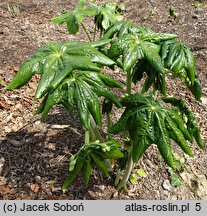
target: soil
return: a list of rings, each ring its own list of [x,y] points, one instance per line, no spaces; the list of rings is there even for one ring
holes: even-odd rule
[[[167,166],[160,158],[155,146],[150,147],[145,155],[136,165],[135,169],[142,169],[147,173],[147,177],[139,177],[136,184],[127,184],[126,190],[119,193],[113,185],[115,174],[108,178],[103,177],[99,171],[94,170],[89,185],[84,185],[79,177],[68,190],[63,193],[60,189],[62,184],[68,173],[68,163],[70,154],[76,152],[83,142],[84,131],[75,114],[75,120],[72,120],[63,107],[59,106],[52,109],[45,123],[40,123],[40,117],[33,115],[38,105],[33,99],[38,77],[34,76],[31,82],[20,89],[10,92],[4,89],[16,73],[21,63],[38,48],[50,41],[60,41],[85,40],[82,30],[75,36],[69,35],[64,26],[54,26],[51,22],[51,17],[57,15],[64,9],[72,9],[76,2],[57,0],[52,1],[46,0],[17,0],[13,1],[1,0],[0,5],[0,123],[0,199],[133,199],[154,199],[158,200],[169,199],[173,200],[194,199],[207,199],[207,156],[206,151],[201,151],[194,142],[192,147],[195,153],[193,157],[185,156],[176,146],[174,149],[178,156],[184,158],[184,163],[188,169],[180,173],[182,184],[178,187],[173,186],[172,177]],[[206,71],[207,65],[207,1],[181,0],[132,0],[124,2],[127,10],[122,13],[126,18],[137,24],[146,26],[158,31],[178,34],[181,40],[191,48],[197,60],[197,72],[202,84],[203,89],[201,101],[196,102],[190,92],[179,81],[168,77],[168,94],[184,98],[195,114],[198,119],[204,143],[207,144],[207,75]],[[116,75],[120,81],[125,82],[125,75],[117,69]],[[169,10],[172,5],[177,17],[170,16]],[[113,114],[114,122],[121,113],[117,109]],[[12,9],[15,5],[17,10]]]

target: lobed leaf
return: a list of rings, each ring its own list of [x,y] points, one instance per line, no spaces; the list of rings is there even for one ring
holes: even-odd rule
[[[90,176],[92,172],[92,168],[95,166],[101,171],[102,171],[105,176],[109,175],[107,167],[105,163],[105,159],[116,159],[124,157],[124,155],[121,151],[120,149],[121,147],[119,143],[118,144],[115,140],[111,140],[104,143],[94,142],[95,143],[84,144],[80,150],[74,155],[72,156],[70,160],[70,165],[71,163],[73,169],[69,170],[69,174],[63,185],[62,189],[65,189],[70,186],[75,179],[78,175],[80,173],[82,177],[85,184],[88,184]],[[102,151],[102,146],[108,147],[108,151]],[[75,163],[73,162],[75,159]]]
[[[132,94],[127,96],[122,99],[122,105],[126,107],[124,112],[118,122],[110,128],[109,132],[116,134],[122,131],[129,131],[130,141],[131,139],[133,161],[134,163],[141,158],[147,149],[151,144],[156,144],[162,156],[167,164],[174,169],[175,168],[173,160],[173,153],[170,140],[173,139],[181,148],[188,155],[192,156],[192,151],[187,141],[188,140],[192,143],[192,135],[197,140],[199,146],[203,148],[202,142],[194,116],[191,117],[192,113],[183,102],[177,99],[173,98],[165,98],[164,101],[169,102],[176,106],[180,107],[179,110],[174,108],[167,108],[162,105],[150,95],[142,94]],[[184,121],[179,115],[180,112],[186,114],[189,119],[186,125]]]
[[[205,145],[203,144],[202,139],[201,137],[199,127],[196,118],[192,112],[189,108],[184,100],[175,98],[173,97],[169,97],[171,98],[163,98],[163,101],[167,103],[170,103],[177,108],[177,110],[187,117],[187,124],[186,122],[187,129],[191,137],[194,137],[198,145],[201,149],[205,149]]]

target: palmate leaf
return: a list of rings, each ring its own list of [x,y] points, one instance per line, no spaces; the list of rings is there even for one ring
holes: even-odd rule
[[[174,140],[181,148],[188,155],[192,156],[192,151],[188,143],[192,141],[193,137],[195,138],[199,146],[202,148],[203,146],[198,138],[199,131],[195,130],[193,132],[193,126],[196,127],[195,118],[192,116],[188,118],[192,120],[186,125],[183,119],[181,118],[178,110],[173,108],[167,108],[162,105],[156,100],[152,96],[144,94],[133,94],[125,97],[122,101],[122,105],[126,107],[125,111],[117,123],[110,128],[110,132],[115,134],[128,129],[132,145],[132,151],[133,161],[135,162],[140,159],[147,149],[151,144],[156,144],[161,154],[168,165],[173,168],[173,156],[171,144],[170,139]],[[187,114],[189,112],[193,115],[186,106],[184,106]],[[165,99],[166,102],[173,102],[169,99]],[[173,103],[173,105],[179,106],[177,105]]]
[[[176,40],[170,40],[163,43],[161,51],[161,56],[166,68],[170,69],[173,73],[174,77],[180,77],[183,81],[188,87],[193,94],[195,96],[196,100],[200,100],[201,94],[201,85],[198,78],[197,78],[195,66],[195,59],[192,53],[188,47],[184,44]]]
[[[93,143],[88,144],[84,144],[80,150],[74,155],[71,157],[70,164],[70,169],[71,167],[73,168],[69,171],[69,175],[65,181],[63,185],[62,189],[65,189],[71,185],[71,184],[78,175],[80,173],[81,173],[84,183],[87,184],[89,180],[92,170],[93,167],[97,167],[100,171],[102,171],[105,176],[109,175],[107,167],[105,163],[105,159],[118,159],[124,157],[124,154],[122,153],[120,144],[113,140],[111,140],[104,143],[101,143],[97,141]]]
[[[106,42],[96,43],[82,43],[78,44],[78,42],[70,43],[50,43],[37,51],[37,53],[30,57],[20,68],[16,76],[9,85],[7,89],[11,90],[20,87],[28,82],[35,73],[39,73],[41,76],[36,92],[35,98],[38,99],[45,96],[40,106],[37,111],[37,113],[42,113],[42,120],[44,121],[50,109],[56,104],[63,104],[69,112],[73,115],[74,106],[77,106],[80,119],[85,128],[89,129],[88,120],[91,114],[92,115],[96,123],[101,126],[101,112],[98,97],[103,96],[114,103],[118,106],[121,106],[117,98],[107,87],[115,87],[119,88],[122,87],[120,83],[105,75],[100,72],[100,67],[97,65],[104,65],[108,66],[114,64],[113,61],[98,51],[94,46],[102,46]]]
[[[96,13],[96,9],[93,7],[86,7],[86,0],[80,0],[76,5],[76,6],[73,11],[69,12],[66,12],[59,16],[52,18],[52,22],[57,25],[62,25],[60,24],[66,23],[67,25],[67,29],[70,34],[74,34],[75,35],[79,30],[79,25],[83,20],[86,16],[94,16]]]
[[[63,104],[72,115],[74,106],[76,106],[78,110],[79,117],[83,125],[87,129],[89,129],[89,123],[90,115],[92,115],[97,125],[101,126],[101,111],[100,104],[98,98],[101,96],[103,96],[114,103],[117,106],[121,106],[118,100],[114,94],[108,90],[107,86],[120,88],[122,86],[118,82],[114,80],[103,74],[92,71],[73,71],[68,77],[64,79],[61,83],[56,89],[48,91],[48,92],[38,110],[37,113],[42,113],[42,121],[44,121],[49,111],[54,105],[59,104]],[[109,86],[107,83],[108,80]]]
[[[34,74],[41,74],[43,77],[42,84],[38,87],[40,92],[44,92],[50,85],[50,82],[54,77],[59,75],[59,71],[62,71],[62,73],[67,74],[71,69],[89,70],[100,71],[100,68],[91,61],[93,61],[101,65],[105,64],[106,65],[110,65],[114,64],[113,61],[96,50],[95,47],[103,45],[109,41],[103,41],[102,43],[94,42],[93,43],[73,42],[64,43],[58,42],[57,43],[53,42],[49,43],[40,49],[23,63],[15,77],[12,81],[7,88],[8,90],[12,90],[20,87],[26,84],[31,79]],[[79,56],[77,51],[75,55],[70,55],[69,51],[75,47],[81,47]],[[37,93],[37,98],[41,97],[41,93]],[[81,50],[87,48],[84,54]],[[44,83],[45,87],[41,87]]]
[[[165,78],[167,71],[171,70],[174,76],[181,78],[193,94],[197,100],[200,100],[201,94],[201,86],[195,70],[195,59],[189,48],[185,45],[177,40],[176,39],[178,35],[162,33],[157,33],[147,28],[142,27],[126,21],[123,21],[116,23],[108,29],[102,39],[111,39],[111,46],[107,53],[110,58],[117,62],[117,65],[125,71],[130,72],[132,71],[131,76],[134,83],[141,80],[145,73],[147,76],[141,92],[146,92],[152,85],[155,90],[160,90],[165,96],[166,92],[166,85]]]
[[[137,35],[141,37],[147,41],[155,43],[159,43],[166,40],[173,39],[177,37],[178,36],[174,34],[162,33],[157,33],[150,29],[142,26],[138,26],[131,22],[127,21],[119,21],[121,22],[117,22],[113,25],[109,27],[102,38],[103,40],[108,39],[112,39],[116,34],[118,39],[129,34],[132,34]]]
[[[190,136],[194,137],[197,143],[201,149],[205,149],[205,145],[203,144],[202,139],[200,133],[199,125],[198,124],[196,118],[193,113],[189,108],[184,100],[172,97],[170,98],[163,98],[163,101],[167,103],[171,103],[172,105],[176,107],[176,111],[181,113],[181,115],[183,116],[179,117],[186,121],[185,119],[187,118],[187,122],[186,123],[187,129],[190,135]]]
[[[113,38],[117,32],[117,38],[111,40],[111,47],[107,52],[107,56],[116,61],[119,66],[126,72],[132,72],[131,76],[134,82],[137,82],[137,78],[140,79],[143,77],[143,73],[146,72],[148,76],[145,85],[144,89],[148,90],[148,89],[152,84],[156,90],[160,90],[165,96],[166,90],[165,76],[166,72],[160,55],[160,43],[163,41],[170,40],[176,38],[177,36],[172,34],[158,33],[152,31],[152,30],[142,27],[136,26],[129,22],[123,21],[118,23],[117,23],[109,29],[104,36],[103,39]],[[147,67],[147,71],[143,71],[144,68],[140,67],[139,62],[144,62]],[[143,70],[141,76],[139,76],[141,70]]]
[[[122,16],[119,14],[117,4],[113,3],[106,3],[101,7],[94,4],[90,4],[96,9],[95,22],[99,29],[105,30],[109,28],[109,26],[113,25],[113,24],[122,20],[123,20],[123,16]]]
[[[159,54],[160,46],[158,45],[145,40],[144,37],[140,37],[139,35],[129,34],[117,39],[111,41],[111,47],[108,51],[107,55],[116,61],[117,59],[121,58],[122,64],[122,69],[128,72],[132,71],[131,75],[136,83],[137,74],[141,74],[140,70],[143,70],[143,67],[138,67],[140,66],[139,62],[145,62],[144,67],[147,67],[147,71],[142,71],[147,73],[148,77],[151,81],[147,83],[149,87],[153,84],[155,89],[160,90],[164,94],[166,94],[165,71],[162,61]],[[150,38],[147,36],[147,40]]]

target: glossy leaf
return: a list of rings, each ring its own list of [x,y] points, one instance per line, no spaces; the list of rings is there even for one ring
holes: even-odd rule
[[[198,145],[201,149],[205,149],[205,145],[203,144],[200,132],[199,126],[197,122],[196,118],[193,113],[189,108],[184,100],[172,97],[170,98],[163,98],[164,102],[169,103],[176,107],[176,111],[181,113],[181,118],[186,121],[185,119],[187,118],[186,126],[189,133],[191,137],[194,137]]]
[[[101,111],[100,104],[98,98],[101,96],[103,96],[109,100],[116,104],[116,106],[121,106],[118,100],[114,94],[108,90],[107,85],[102,81],[106,76],[109,80],[111,79],[110,84],[110,88],[114,82],[114,87],[120,87],[119,83],[115,81],[103,74],[91,71],[73,71],[68,78],[64,79],[64,80],[56,89],[48,91],[46,96],[46,100],[40,106],[42,107],[38,113],[42,113],[42,121],[44,121],[50,109],[56,104],[63,104],[70,113],[72,112],[74,106],[78,108],[79,117],[83,125],[87,129],[89,129],[90,125],[88,125],[90,115],[92,115],[96,123],[100,126],[102,125],[101,118]]]
[[[157,33],[148,28],[142,26],[138,26],[131,22],[127,21],[119,21],[121,22],[117,22],[109,28],[107,30],[102,38],[103,39],[110,39],[114,37],[117,33],[117,37],[120,38],[129,34],[132,34],[140,36],[143,40],[155,43],[159,43],[166,40],[173,39],[177,37],[177,35],[173,34],[161,33]]]
[[[107,53],[107,55],[115,61],[123,70],[128,72],[132,72],[131,76],[133,81],[136,82],[143,77],[144,72],[148,74],[145,84],[143,88],[143,92],[148,90],[152,85],[156,90],[160,90],[165,96],[166,92],[166,87],[165,78],[166,74],[164,66],[162,60],[160,56],[160,43],[167,40],[170,40],[178,36],[172,34],[158,33],[152,31],[152,30],[142,27],[136,26],[129,22],[124,21],[117,23],[109,29],[104,35],[103,39],[113,38],[117,32],[117,37],[111,41],[111,46]],[[144,67],[140,67],[140,63],[144,63]]]
[[[41,77],[37,89],[35,98],[38,99],[44,96],[46,96],[36,113],[42,113],[42,121],[44,121],[50,109],[56,104],[63,104],[72,116],[75,105],[77,107],[80,119],[85,128],[89,129],[88,120],[91,114],[96,122],[101,127],[101,110],[98,98],[102,95],[117,106],[121,106],[117,98],[107,87],[113,87],[120,88],[122,87],[120,83],[105,75],[99,72],[100,68],[95,64],[108,66],[114,64],[113,61],[101,53],[94,47],[90,46],[92,44],[96,46],[103,45],[103,43],[81,43],[81,45],[76,42],[74,43],[49,43],[30,58],[21,68],[14,79],[7,88],[12,89],[22,86],[29,81],[28,76],[30,79],[35,72],[40,73]]]
[[[70,164],[72,163],[73,169],[72,171],[69,171],[69,174],[65,182],[64,181],[63,189],[65,189],[71,185],[71,184],[78,175],[80,173],[81,173],[84,183],[87,184],[89,180],[90,176],[92,172],[92,168],[95,166],[96,167],[101,171],[102,171],[105,176],[108,176],[108,170],[105,163],[105,159],[116,159],[124,157],[124,154],[122,153],[120,144],[113,140],[104,143],[96,142],[88,144],[84,144],[80,150],[74,155],[71,157]],[[75,163],[73,166],[73,161],[75,161]]]
[[[181,117],[179,117],[179,111],[172,108],[167,108],[160,104],[160,102],[154,99],[152,96],[144,94],[134,94],[125,97],[122,101],[122,105],[127,108],[126,109],[117,123],[111,127],[110,132],[115,134],[128,129],[132,145],[132,154],[134,162],[138,161],[148,148],[152,144],[156,144],[161,154],[165,161],[170,167],[174,168],[173,159],[173,154],[170,139],[174,140],[181,148],[187,155],[192,155],[192,151],[187,141],[192,141],[192,137],[193,133],[187,131],[190,129],[188,125],[186,127],[185,123]],[[192,123],[188,123],[192,128]]]
[[[184,82],[193,94],[195,96],[196,100],[200,100],[201,94],[201,85],[198,78],[197,78],[195,66],[195,59],[192,53],[188,47],[184,44],[176,40],[172,40],[174,41],[167,41],[163,43],[161,51],[161,56],[166,68],[170,69],[175,77],[177,77],[181,78],[183,82]]]
[[[84,184],[88,184],[88,182],[89,182],[92,171],[92,167],[91,160],[90,156],[88,155],[85,161],[85,164],[83,169],[82,167],[81,174]]]
[[[96,9],[95,23],[98,27],[100,29],[105,30],[115,23],[122,20],[123,18],[124,17],[119,14],[117,5],[114,3],[106,3],[101,7],[94,4],[91,5]]]
[[[72,43],[59,43],[51,42],[46,45],[42,48],[41,48],[33,55],[27,60],[23,63],[15,77],[6,89],[12,90],[20,87],[26,84],[31,78],[35,73],[39,74],[43,77],[41,83],[38,88],[41,93],[37,93],[37,98],[41,97],[41,95],[50,85],[52,81],[56,74],[58,75],[60,70],[63,74],[67,74],[68,70],[73,69],[79,69],[100,71],[100,68],[95,65],[89,57],[85,57],[88,55],[87,52],[84,54],[80,54],[81,57],[67,54],[67,50],[75,45]],[[105,57],[103,58],[103,54],[99,53],[100,55],[98,63],[102,64],[107,61],[113,64],[109,58]],[[95,48],[87,46],[89,52]],[[41,89],[40,85],[44,85]],[[97,54],[99,57],[98,53]]]

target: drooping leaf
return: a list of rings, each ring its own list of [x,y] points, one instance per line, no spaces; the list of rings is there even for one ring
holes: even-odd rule
[[[180,111],[174,108],[168,108],[160,104],[160,102],[154,99],[152,96],[144,94],[132,94],[127,96],[122,99],[122,104],[126,109],[117,123],[111,127],[109,131],[116,134],[117,133],[128,130],[130,136],[132,148],[132,155],[134,163],[141,158],[147,149],[151,144],[156,144],[161,154],[165,161],[170,167],[174,168],[173,159],[173,154],[171,144],[171,139],[175,141],[181,148],[186,154],[192,155],[192,151],[187,141],[188,140],[192,142],[192,137],[194,133],[196,134],[198,133],[192,131],[192,123],[195,127],[195,123],[193,117],[193,124],[191,120],[191,122],[187,123],[187,129],[184,120],[180,117],[178,117]],[[198,145],[202,146],[201,143]]]
[[[118,7],[117,4],[113,3],[106,3],[102,6],[100,6],[93,4],[91,5],[96,9],[95,22],[96,26],[97,24],[98,29],[105,30],[115,23],[121,21],[123,18],[124,17],[120,15],[118,11]]]
[[[42,113],[42,121],[44,121],[50,109],[56,104],[63,104],[71,114],[75,105],[77,107],[80,120],[85,128],[89,129],[88,122],[91,114],[96,122],[100,127],[102,123],[101,120],[101,109],[98,97],[103,96],[118,106],[121,106],[117,98],[107,87],[102,80],[105,76],[109,81],[111,79],[110,83],[110,88],[114,82],[114,87],[121,87],[118,83],[114,81],[110,78],[105,75],[102,77],[101,73],[90,71],[73,71],[70,76],[62,81],[60,85],[56,89],[48,91],[46,98],[42,103],[38,113]]]
[[[142,27],[126,21],[121,21],[108,28],[103,37],[103,39],[111,39],[111,46],[107,53],[108,56],[118,63],[116,64],[127,72],[132,72],[131,76],[134,83],[143,79],[145,72],[147,76],[141,92],[146,92],[152,85],[155,90],[160,90],[162,94],[166,95],[166,82],[165,84],[166,69],[172,71],[174,77],[179,77],[186,84],[197,100],[200,100],[201,94],[201,86],[196,74],[195,67],[195,60],[193,54],[187,46],[177,40],[176,39],[178,35],[162,33],[157,33],[147,28]]]
[[[151,29],[140,26],[137,26],[132,23],[133,22],[125,21],[119,21],[121,22],[117,22],[109,28],[107,30],[102,38],[103,40],[105,39],[109,39],[113,38],[116,33],[118,37],[119,38],[125,35],[133,33],[138,34],[143,34],[147,32],[154,32]]]
[[[177,111],[181,112],[183,116],[182,117],[184,121],[187,117],[186,128],[191,136],[194,137],[198,145],[201,149],[205,149],[205,146],[202,140],[198,123],[197,122],[196,118],[193,113],[187,105],[185,101],[181,99],[178,99],[173,97],[169,98],[163,98],[163,101],[167,103],[170,103],[177,108]]]
[[[200,100],[201,94],[201,85],[198,78],[196,74],[195,63],[195,59],[192,53],[188,47],[184,44],[176,40],[170,40],[163,43],[161,51],[161,56],[166,68],[170,69],[175,77],[179,77],[187,86],[193,94],[195,96],[196,100]]]
[[[89,180],[90,180],[90,176],[92,172],[92,168],[91,159],[89,155],[88,155],[85,161],[85,164],[81,171],[81,174],[84,184],[88,184]]]
[[[89,129],[88,120],[91,114],[92,115],[97,125],[101,126],[101,110],[99,101],[99,97],[103,96],[113,103],[117,106],[121,106],[117,98],[107,87],[114,87],[118,88],[122,87],[120,83],[105,75],[99,72],[100,70],[100,65],[104,65],[108,66],[114,64],[113,61],[98,51],[92,44],[95,46],[101,46],[106,43],[87,43],[69,42],[67,43],[50,43],[37,51],[22,67],[8,87],[8,89],[13,89],[21,86],[29,81],[28,77],[31,78],[34,73],[40,73],[41,78],[37,88],[35,98],[38,99],[45,96],[45,98],[38,109],[37,113],[42,113],[42,120],[44,121],[50,109],[56,104],[63,104],[73,117],[73,110],[75,106],[77,107],[79,116],[82,123],[85,128]]]
[[[98,156],[92,153],[91,152],[91,156],[94,163],[97,168],[102,172],[104,176],[108,176],[109,175],[107,167],[104,160],[99,158]]]
[[[102,38],[103,39],[109,39],[113,38],[116,33],[117,35],[117,37],[120,38],[129,34],[133,34],[142,37],[143,40],[155,43],[159,43],[162,41],[164,41],[176,38],[178,36],[174,34],[161,33],[157,33],[148,28],[142,26],[138,26],[131,22],[127,21],[119,21],[121,22],[117,22],[109,28],[107,30]]]
[[[156,90],[160,90],[165,96],[166,92],[166,87],[165,78],[166,74],[164,66],[162,60],[160,56],[160,43],[164,41],[170,40],[176,38],[177,36],[172,34],[158,33],[152,31],[152,30],[145,28],[141,26],[136,26],[129,22],[123,21],[115,24],[110,28],[108,29],[103,38],[104,39],[113,38],[117,32],[117,37],[111,40],[111,44],[110,48],[107,52],[107,55],[117,63],[124,71],[128,72],[132,72],[131,76],[133,81],[136,82],[143,77],[144,71],[149,76],[147,76],[145,84],[143,88],[143,92],[148,90],[152,85]],[[145,64],[140,67],[141,66],[140,62]]]
[[[62,185],[62,190],[68,189],[66,188],[71,185],[71,184],[78,175],[83,167],[85,163],[85,160],[88,154],[88,150],[86,147],[85,149],[81,149],[76,157],[76,162],[74,166],[74,169],[71,171],[70,171],[68,176],[64,182],[63,187]]]
[[[60,70],[63,74],[67,74],[68,70],[73,69],[93,70],[98,71],[101,69],[95,65],[89,57],[86,57],[87,53],[84,55],[80,55],[81,57],[67,54],[66,50],[71,48],[70,43],[59,43],[51,42],[46,45],[42,48],[41,48],[24,63],[23,63],[15,77],[6,89],[12,90],[20,87],[26,84],[31,78],[35,73],[40,74],[43,78],[38,88],[40,93],[37,93],[38,97],[37,98],[41,97],[42,93],[46,91],[50,85],[52,81],[56,74],[59,75]],[[96,48],[91,47],[92,50]],[[100,53],[101,57],[104,55]],[[89,50],[91,48],[87,46]],[[41,88],[42,84],[44,86]]]
[[[69,170],[69,174],[63,185],[62,189],[65,189],[71,185],[74,180],[80,173],[82,177],[85,184],[88,184],[90,176],[92,172],[92,168],[95,166],[96,167],[101,171],[102,171],[105,176],[108,176],[109,173],[107,167],[105,163],[105,159],[118,159],[124,157],[124,154],[122,153],[120,144],[113,140],[111,140],[104,143],[96,142],[85,144],[82,147],[76,154],[71,157],[70,162],[70,169],[71,167],[73,168]]]

